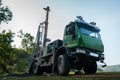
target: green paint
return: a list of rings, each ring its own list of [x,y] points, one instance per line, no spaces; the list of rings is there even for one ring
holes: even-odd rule
[[[82,34],[82,39],[83,43],[82,41],[83,47],[90,49],[99,51],[103,52],[104,50],[103,44],[101,39],[99,38],[90,37],[90,36]]]
[[[97,51],[103,52],[104,51],[104,47],[101,38],[100,38],[99,31],[94,32],[98,35],[97,37],[93,37],[93,36],[88,35],[79,31],[80,27],[78,27],[76,23],[73,25],[74,26],[74,30],[73,31],[74,31],[74,37],[73,34],[67,34],[67,25],[64,32],[64,39],[63,39],[63,45],[69,48],[76,48],[76,47],[80,46],[80,47],[88,48],[88,49],[96,50]],[[86,26],[84,25],[83,26],[85,26],[85,28],[87,28],[86,26],[88,26],[88,29],[87,30],[88,30],[88,32],[92,30],[94,30],[93,27],[88,26],[87,24]],[[84,29],[84,27],[82,27]]]

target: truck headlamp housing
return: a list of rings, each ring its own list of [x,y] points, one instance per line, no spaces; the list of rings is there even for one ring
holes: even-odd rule
[[[100,58],[104,58],[104,54],[99,55],[102,57]]]
[[[91,51],[90,55],[94,57],[99,57],[99,54],[93,53]]]
[[[78,48],[76,50],[77,53],[86,53],[86,51],[82,49]]]

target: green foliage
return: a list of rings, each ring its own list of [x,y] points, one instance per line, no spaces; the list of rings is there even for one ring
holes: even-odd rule
[[[17,33],[19,33],[18,38],[19,36],[22,40],[21,43],[22,49],[18,48],[14,49],[14,51],[16,54],[16,60],[15,69],[13,70],[17,70],[13,72],[25,72],[27,70],[28,66],[28,62],[29,56],[32,51],[33,47],[33,41],[34,37],[33,36],[32,37],[30,33],[23,33],[23,31],[21,30]]]
[[[11,44],[13,41],[14,33],[11,31],[9,30],[7,33],[4,29],[4,32],[3,30],[1,34],[0,32],[0,70],[1,72],[0,73],[5,72],[9,72],[7,68],[8,68],[8,65],[13,65],[12,60],[14,59],[13,55],[14,57],[14,53],[12,53],[12,49],[13,51]]]
[[[9,31],[3,30],[0,34],[0,74],[8,73],[21,72],[26,72],[28,67],[28,62],[29,56],[32,50],[33,46],[33,38],[34,40],[33,35],[32,37],[30,33],[23,33],[21,30],[21,34],[20,32],[19,36],[22,40],[21,45],[22,43],[22,48],[18,48],[12,47],[11,43],[15,41],[13,40],[15,35],[15,33],[13,33],[10,29]]]
[[[34,46],[33,39],[35,38],[29,33],[25,33],[21,30],[17,33],[19,33],[18,37],[19,37],[22,39],[21,43],[22,49],[18,49],[17,53],[18,51],[17,56],[17,63],[16,67],[17,71],[21,72],[25,72],[28,67],[28,61],[30,53],[31,53]]]
[[[21,33],[17,36],[19,37],[23,40],[21,42],[22,46],[22,50],[23,48],[27,53],[31,53],[32,50],[34,45],[33,41],[34,37],[30,35],[32,34],[28,33],[23,33],[23,31],[21,30],[18,32]]]
[[[29,54],[27,54],[24,50],[16,48],[14,48],[14,52],[12,52],[16,54],[16,58],[13,71],[11,72],[25,72],[28,67],[28,60]]]
[[[13,16],[11,11],[7,6],[5,7],[2,6],[3,2],[2,4],[2,0],[0,0],[0,25],[2,21],[3,22],[7,22],[6,23],[11,20],[12,20],[12,18]]]

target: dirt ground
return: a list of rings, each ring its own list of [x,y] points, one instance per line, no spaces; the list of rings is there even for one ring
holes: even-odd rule
[[[81,74],[83,73],[79,74],[71,74],[66,77],[72,77],[85,78],[104,78],[102,77],[107,78],[119,78],[120,80],[120,72],[118,73],[112,72],[108,72],[110,73],[103,73],[89,74]],[[1,77],[0,80],[5,80],[7,78],[16,77],[23,78],[21,77],[25,78],[23,77],[29,77],[33,76],[33,77],[37,75],[33,75],[26,73],[22,73],[24,74],[11,74]],[[49,76],[47,77],[54,76],[58,76],[59,78],[59,75],[54,74],[56,75],[51,74],[47,74],[47,73],[42,76]],[[38,74],[37,76],[39,76]]]

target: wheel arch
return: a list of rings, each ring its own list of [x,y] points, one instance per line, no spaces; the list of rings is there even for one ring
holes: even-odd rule
[[[58,56],[62,54],[67,54],[65,55],[69,56],[69,49],[67,47],[63,46],[59,48],[58,49],[55,53],[55,59],[54,60],[55,64],[55,68],[57,65],[57,60]]]

